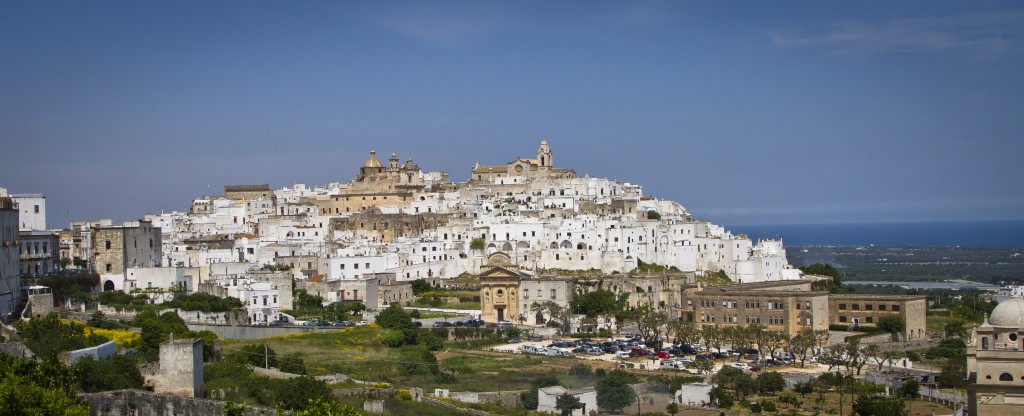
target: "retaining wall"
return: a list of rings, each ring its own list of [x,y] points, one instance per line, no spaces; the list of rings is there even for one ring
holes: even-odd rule
[[[162,416],[166,415],[185,416],[225,416],[224,408],[226,402],[161,394],[133,389],[131,390],[121,390],[97,393],[87,393],[78,395],[90,405],[90,416],[122,416],[126,415],[147,416]],[[275,409],[255,406],[248,406],[243,413],[247,416],[275,416]]]

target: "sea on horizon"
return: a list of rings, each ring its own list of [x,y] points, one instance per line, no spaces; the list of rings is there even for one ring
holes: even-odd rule
[[[931,222],[897,222],[875,223],[754,225],[727,225],[726,229],[734,234],[746,234],[755,242],[760,239],[782,239],[786,246],[836,245],[841,246],[871,245],[882,246],[957,246],[980,247],[1024,247],[1024,220],[1000,220],[995,221]]]

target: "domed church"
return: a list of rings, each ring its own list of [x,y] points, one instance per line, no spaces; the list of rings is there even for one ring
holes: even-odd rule
[[[967,373],[968,415],[973,416],[985,416],[1024,415],[1024,298],[1014,297],[1001,302],[985,320],[983,324],[974,330],[967,346]]]

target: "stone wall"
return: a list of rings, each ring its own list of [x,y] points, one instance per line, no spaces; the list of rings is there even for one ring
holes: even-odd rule
[[[522,390],[514,391],[488,392],[449,392],[448,397],[466,403],[479,403],[500,402],[505,405],[510,406],[518,406],[520,403],[520,394]]]
[[[34,353],[26,347],[23,343],[17,342],[11,343],[0,343],[0,353],[4,354],[8,354],[16,357],[30,359],[35,359],[36,357]]]
[[[350,397],[362,397],[370,399],[385,399],[394,397],[396,391],[394,388],[384,387],[367,387],[365,388],[341,389],[333,390],[333,394],[337,396]]]
[[[202,399],[183,397],[137,390],[120,390],[107,392],[79,394],[81,398],[90,405],[90,416],[123,416],[133,414],[137,416],[162,416],[166,415],[183,416],[220,416],[224,415],[225,402]],[[243,413],[247,416],[275,416],[275,409],[255,406],[248,406]]]
[[[109,341],[98,346],[60,353],[60,358],[65,364],[72,365],[82,358],[87,356],[91,357],[95,360],[111,358],[117,351],[117,347],[115,341]]]

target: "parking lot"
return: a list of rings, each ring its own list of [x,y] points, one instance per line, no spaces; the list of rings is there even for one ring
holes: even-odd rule
[[[621,368],[628,368],[651,371],[670,371],[676,373],[697,374],[697,370],[687,365],[698,360],[710,361],[713,365],[711,373],[717,372],[727,365],[749,371],[760,371],[761,367],[753,356],[741,356],[737,353],[720,355],[716,352],[709,352],[704,349],[691,347],[692,353],[682,352],[682,345],[667,345],[660,351],[644,347],[639,339],[618,338],[613,340],[567,340],[551,339],[529,340],[490,347],[495,351],[555,356],[570,356],[578,359],[609,362]],[[816,373],[821,371],[815,363],[807,363],[806,367],[800,368],[798,363],[779,363],[765,366],[766,370],[790,373]]]

